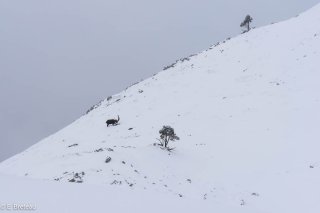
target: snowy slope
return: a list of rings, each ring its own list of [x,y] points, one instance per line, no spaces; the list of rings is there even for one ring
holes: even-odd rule
[[[128,88],[124,91],[101,103],[93,110],[57,133],[47,138],[20,154],[15,156],[0,164],[1,173],[62,182],[68,182],[73,179],[84,184],[90,184],[137,192],[143,190],[153,195],[167,195],[194,202],[195,207],[201,202],[209,213],[216,206],[225,206],[225,212],[237,211],[252,212],[320,212],[320,159],[319,150],[320,96],[319,92],[320,42],[320,4],[305,13],[287,21],[254,30],[216,45],[201,53],[179,61],[174,65],[152,77]],[[181,140],[170,145],[177,148],[171,153],[162,150],[154,144],[159,136],[158,130],[164,125],[172,125]],[[105,120],[120,115],[120,125],[107,127]],[[74,178],[76,172],[82,177]],[[111,162],[104,162],[110,156]]]
[[[0,182],[1,192],[7,193],[0,193],[0,211],[9,212],[17,212],[17,207],[20,206],[20,212],[40,212],[51,213],[90,212],[100,213],[111,212],[153,212],[157,213],[168,212],[195,212],[201,210],[211,209],[221,212],[225,207],[222,205],[214,205],[208,202],[195,201],[191,203],[184,199],[172,195],[164,194],[157,194],[142,190],[128,190],[106,186],[102,187],[83,184],[71,184],[34,180],[23,178],[19,178],[12,176],[0,175]],[[229,206],[228,209],[232,211],[236,210],[236,206]],[[11,189],[13,185],[19,192]],[[166,201],[165,205],[158,201]],[[22,208],[29,209],[28,211],[21,209]]]

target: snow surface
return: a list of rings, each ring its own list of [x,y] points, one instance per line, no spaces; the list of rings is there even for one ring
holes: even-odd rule
[[[221,212],[225,207],[221,205],[214,205],[208,202],[200,202],[195,201],[191,203],[186,200],[171,195],[158,193],[153,193],[143,190],[128,190],[107,186],[98,186],[83,184],[77,184],[57,183],[50,181],[44,181],[34,180],[5,175],[0,175],[0,181],[1,191],[6,193],[0,193],[0,212],[4,211],[17,212],[17,205],[21,208],[28,208],[31,210],[21,210],[20,212],[68,213],[73,212],[93,212],[97,213],[102,212],[151,212],[160,213],[173,211],[176,212],[187,212],[189,211],[196,212],[200,210],[213,209]],[[234,206],[230,206],[229,210],[237,210]]]
[[[170,207],[167,211],[204,212],[282,212],[320,212],[320,146],[319,142],[320,106],[319,82],[320,52],[320,4],[305,13],[287,21],[256,29],[216,45],[196,55],[180,60],[172,66],[148,79],[134,85],[95,106],[93,110],[62,130],[15,156],[0,164],[1,183],[0,201],[14,202],[16,194],[12,194],[12,186],[18,185],[21,189],[18,199],[39,202],[41,212],[49,212],[48,208],[56,201],[67,209],[69,196],[71,205],[66,212],[88,212],[86,201],[90,204],[103,203],[110,205],[109,211],[127,212],[135,202],[139,206],[139,212],[155,211]],[[163,125],[171,125],[181,140],[170,144],[177,149],[169,153],[154,145],[159,137],[159,131]],[[106,127],[105,120],[120,116],[120,125]],[[38,180],[29,180],[10,178],[6,175],[26,177]],[[100,208],[95,206],[97,212],[106,210],[105,204]],[[41,193],[32,192],[33,187]],[[43,197],[44,192],[53,192]],[[74,199],[78,195],[83,197]],[[110,157],[111,161],[105,162]]]

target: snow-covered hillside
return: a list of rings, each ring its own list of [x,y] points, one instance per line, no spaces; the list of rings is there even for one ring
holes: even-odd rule
[[[320,212],[320,157],[319,152],[320,100],[319,87],[320,73],[320,4],[302,15],[280,23],[256,29],[216,45],[201,53],[181,60],[150,78],[132,86],[95,106],[93,110],[59,132],[47,138],[20,154],[0,164],[0,173],[61,182],[76,182],[114,188],[130,193],[133,197],[144,191],[151,195],[174,197],[202,206],[207,212],[223,207],[221,212]],[[163,125],[171,125],[181,139],[170,145],[177,148],[172,152],[167,152],[154,145],[159,137],[159,131]],[[120,125],[107,127],[105,120],[120,116]],[[112,193],[113,189],[105,193]]]
[[[81,212],[92,212],[96,213],[115,212],[152,212],[156,213],[171,212],[193,212],[210,209],[220,212],[225,208],[223,205],[215,204],[208,202],[203,202],[194,200],[192,203],[185,199],[173,195],[161,193],[153,193],[150,191],[135,189],[137,190],[127,190],[123,188],[108,186],[107,185],[102,187],[84,184],[78,184],[58,183],[50,181],[34,180],[4,175],[0,175],[0,185],[1,189],[0,198],[0,212],[17,212],[18,207],[23,212],[66,213]],[[229,209],[235,211],[237,206],[230,206]],[[166,204],[162,204],[158,201],[164,201]]]

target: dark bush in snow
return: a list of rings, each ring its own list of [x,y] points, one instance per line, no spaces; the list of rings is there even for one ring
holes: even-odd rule
[[[70,182],[82,183],[83,182],[83,178],[85,174],[85,172],[81,172],[79,173],[75,173],[73,174],[73,178],[68,181]]]
[[[107,157],[105,161],[105,163],[109,163],[111,161],[111,157]]]
[[[78,146],[78,144],[76,143],[68,146],[69,148],[72,147]]]
[[[96,104],[90,107],[86,112],[86,114],[88,114],[92,111],[97,108],[102,104],[103,100],[100,101]]]

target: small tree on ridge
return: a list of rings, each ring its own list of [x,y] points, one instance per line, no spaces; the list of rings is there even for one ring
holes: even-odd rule
[[[243,32],[247,32],[251,29],[250,26],[251,21],[252,23],[253,18],[249,15],[247,15],[244,20],[240,25],[240,27],[244,27],[247,29]]]

